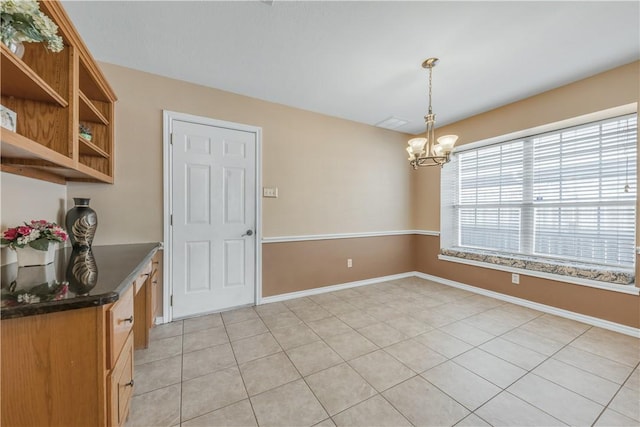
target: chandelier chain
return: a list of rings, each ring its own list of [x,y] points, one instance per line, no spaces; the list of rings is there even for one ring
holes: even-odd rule
[[[433,68],[431,67],[429,67],[429,85],[428,90],[429,104],[428,113],[431,114],[432,114],[432,74]]]

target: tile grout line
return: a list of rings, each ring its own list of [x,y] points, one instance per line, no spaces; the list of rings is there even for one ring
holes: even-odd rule
[[[542,362],[534,367],[528,372],[552,383],[560,387],[586,399],[600,406],[604,406],[598,417],[596,417],[596,421],[600,416],[608,407],[611,402],[622,388],[624,384],[633,373],[635,368],[632,368],[630,373],[624,381],[619,386],[617,391],[613,395],[613,396],[606,405],[604,405],[574,390],[572,390],[554,381],[541,376],[531,371],[537,368],[542,364],[551,359],[557,354],[566,348],[593,328],[594,327],[590,327],[584,331],[555,352]],[[568,364],[571,366],[583,372],[591,374],[608,381],[613,382],[613,381],[607,379],[594,374],[578,367]],[[564,363],[564,362],[554,359],[555,360]]]
[[[308,376],[316,374],[327,370],[339,365],[343,363],[350,367],[362,380],[374,390],[376,391],[376,394],[381,394],[370,384],[354,369],[349,365],[347,360],[343,357],[331,346],[326,342],[324,338],[320,335],[304,320],[300,319],[303,323],[319,337],[319,340],[333,351],[342,359],[342,363],[329,367],[320,370],[309,375]],[[285,350],[285,354],[301,376],[301,377],[316,399],[320,404],[334,424],[333,417],[338,414],[331,415],[330,413],[318,397],[311,386],[307,383],[306,377],[302,376],[295,364],[290,360],[289,356]],[[364,401],[358,402],[351,406],[339,412],[340,413],[352,408],[357,405],[367,400],[366,398]],[[323,320],[327,318],[334,317],[342,322],[337,316],[332,314],[332,315],[325,318],[314,320],[313,321]],[[378,350],[374,350],[365,354],[369,354]],[[355,332],[358,333],[354,328],[350,328]],[[374,342],[373,344],[378,347]],[[341,335],[340,333],[335,335]],[[369,397],[371,398],[376,395]],[[300,317],[296,315],[298,318]]]
[[[477,313],[452,321],[443,325],[437,326],[434,325],[409,315],[407,316],[422,323],[424,323],[435,329],[431,329],[433,330],[437,330],[447,335],[466,343],[465,341],[458,338],[452,335],[447,333],[446,331],[442,331],[441,328],[448,325],[449,324],[464,320],[474,316],[478,314],[486,312],[494,309],[503,305],[505,304],[501,304],[501,305],[494,307],[488,308]],[[463,419],[467,417],[468,415],[472,414],[479,416],[474,413],[474,412],[458,401],[453,397],[446,393],[438,387],[430,382],[421,375],[422,373],[427,372],[425,371],[421,373],[418,373],[415,375],[407,379],[384,390],[385,391],[389,389],[397,386],[413,378],[418,377],[426,381],[437,389],[439,390],[454,401],[460,405],[465,409],[469,411],[469,414],[466,415]],[[498,337],[518,328],[523,325],[531,321],[535,320],[535,319],[544,315],[542,312],[541,314],[519,325],[517,325],[510,329],[506,331],[502,334],[498,336],[494,336],[490,341]],[[382,320],[379,318],[366,312],[366,310],[362,309],[358,309],[359,311],[363,311],[376,319],[378,321],[375,323],[382,323],[386,325],[404,335],[403,331],[398,331],[397,329],[392,326],[387,324],[386,320]],[[442,364],[446,363],[448,361],[452,361],[453,363],[453,358],[448,357],[448,356],[441,353],[434,349],[427,346],[429,348],[439,354],[440,354],[446,358],[446,360],[437,365],[434,366],[428,369],[431,369]],[[385,398],[383,394],[373,387],[374,390],[381,396],[399,412],[402,416],[406,418],[406,416],[400,411],[390,402]],[[453,357],[457,357],[460,355],[479,347],[479,345],[485,344],[484,343],[474,346],[472,344],[472,347],[464,352],[459,354]],[[365,354],[370,354],[376,351],[381,350],[388,354],[384,349],[385,347],[380,346],[374,343],[378,348],[379,349],[377,349]],[[414,339],[416,337],[404,337],[406,338],[398,342],[403,342],[405,341]],[[456,300],[450,300],[452,301],[447,301],[440,304],[438,305],[443,305],[448,304]],[[326,317],[327,318],[334,317],[341,321],[342,321],[338,316],[332,313],[334,315]],[[403,362],[399,360],[394,357],[395,361],[396,360],[404,366],[406,367],[406,366]],[[322,341],[331,348],[329,344],[324,341],[324,338],[320,337],[321,341]],[[358,329],[352,328],[355,332],[360,334],[362,335],[359,331]],[[353,369],[353,368],[349,362],[345,360],[345,363]],[[528,370],[524,375],[515,380],[514,383],[528,373]],[[343,410],[342,412],[352,408],[352,407],[357,405],[357,404]],[[313,330],[305,321],[303,321],[307,326]],[[414,370],[408,367],[407,368],[413,372],[415,372]],[[503,391],[507,390],[497,386]],[[472,296],[474,295],[470,295],[465,298],[473,297]],[[324,307],[322,307],[322,304],[317,304],[320,306],[324,309]],[[476,375],[479,375],[475,373],[473,373],[475,372],[469,371]],[[393,345],[398,343],[393,343],[389,345]],[[324,319],[319,319],[313,321],[321,320],[325,319],[323,318]],[[361,355],[357,357],[361,357],[365,355]],[[362,378],[365,382],[366,382],[366,379]],[[361,376],[357,371],[356,372],[357,374]],[[481,376],[479,377],[487,380]],[[456,421],[460,423],[461,420]],[[424,333],[427,333],[431,331],[428,331]],[[422,335],[424,334],[420,334],[418,336]],[[507,361],[506,361],[508,363],[512,363]],[[465,369],[467,368],[461,367]],[[367,398],[365,401],[368,400]],[[491,335],[493,335],[492,332]],[[545,361],[547,360],[546,358]],[[331,368],[326,368],[329,369]],[[491,400],[490,398],[489,401]]]
[[[584,331],[555,352],[548,356],[541,362],[529,370],[526,371],[526,373],[519,377],[513,382],[503,389],[503,392],[506,392],[533,407],[565,424],[563,421],[554,416],[543,409],[524,399],[514,394],[507,389],[526,376],[530,374],[540,377],[532,371],[547,361],[551,359],[555,355],[567,347],[573,342],[583,335],[593,327],[590,327]],[[575,391],[569,389],[563,386],[545,378],[539,377],[550,382],[564,389],[599,405],[603,406],[598,403],[586,397]],[[477,410],[486,405],[490,401],[494,399],[492,398],[486,402],[476,409]],[[536,319],[532,319],[532,320],[523,324],[524,325]],[[494,356],[504,360],[498,356]],[[508,330],[505,334],[509,332]],[[606,409],[606,407],[602,410]],[[599,416],[595,419],[599,418]]]
[[[377,313],[385,318],[384,320],[367,312],[365,307],[361,307],[351,304],[348,300],[355,299],[371,299],[374,304],[384,305],[394,300],[401,300],[399,304],[411,304],[410,298],[411,294],[416,294],[420,295],[421,299],[430,297],[429,292],[418,292],[415,286],[398,282],[398,288],[402,289],[402,292],[389,292],[387,287],[377,287],[374,292],[367,292],[351,298],[341,299],[316,298],[304,297],[305,304],[297,304],[294,306],[298,312],[303,312],[309,309],[319,309],[329,314],[327,316],[318,318],[312,317],[306,320],[302,320],[294,310],[284,302],[282,302],[284,310],[270,314],[276,316],[286,312],[291,313],[301,322],[296,325],[302,325],[308,328],[317,336],[318,340],[295,346],[285,350],[273,334],[274,331],[282,328],[271,328],[266,326],[263,316],[269,316],[269,314],[262,314],[254,307],[246,307],[251,309],[258,317],[266,327],[266,331],[243,337],[237,340],[252,338],[259,335],[268,333],[278,344],[280,351],[275,354],[281,351],[292,365],[298,374],[299,378],[264,391],[253,396],[249,396],[245,381],[240,371],[237,356],[228,332],[226,323],[221,316],[226,335],[234,357],[235,363],[243,383],[244,389],[251,406],[254,419],[257,424],[257,417],[252,403],[251,398],[273,390],[302,379],[320,405],[328,415],[329,413],[308,383],[306,379],[291,359],[287,351],[302,347],[313,343],[320,342],[335,352],[332,346],[328,344],[324,337],[317,334],[314,329],[310,327],[309,323],[333,318],[345,324],[354,332],[362,336],[369,341],[371,341],[358,330],[342,319],[339,315],[350,313],[348,312],[343,312],[341,307],[329,307],[339,302],[343,302],[352,306],[354,311],[358,311],[373,317],[376,325],[381,323],[394,330],[404,335],[402,328],[398,329],[387,322],[397,317],[405,316],[416,321],[434,328],[417,335],[418,336],[426,334],[432,331],[437,331],[472,346],[469,349],[452,357],[449,357],[426,345],[426,347],[443,356],[446,360],[421,372],[417,372],[410,368],[386,350],[389,347],[396,344],[413,340],[417,336],[407,336],[397,342],[384,346],[374,343],[375,349],[357,356],[356,358],[365,356],[374,352],[381,350],[392,358],[415,374],[409,378],[382,391],[379,391],[368,382],[351,364],[351,363],[339,354],[338,355],[341,361],[338,365],[344,363],[351,369],[367,384],[375,391],[375,394],[364,400],[353,404],[337,413],[334,416],[349,410],[358,405],[371,399],[379,395],[407,420],[406,416],[391,403],[385,397],[382,393],[416,377],[416,376],[427,382],[464,408],[470,412],[461,419],[456,422],[459,423],[471,414],[482,419],[476,412],[494,399],[499,395],[505,392],[514,397],[550,416],[556,419],[558,419],[535,405],[515,395],[509,391],[507,389],[527,375],[532,374],[538,376],[533,371],[551,359],[558,360],[553,358],[585,334],[593,329],[592,325],[549,355],[540,353],[545,358],[530,369],[524,369],[520,366],[488,351],[487,353],[507,363],[513,364],[526,372],[504,388],[499,386],[497,388],[501,391],[473,410],[471,410],[421,375],[429,370],[449,361],[450,361],[475,375],[493,384],[495,384],[482,376],[467,368],[458,364],[454,359],[466,353],[475,349],[486,351],[480,347],[485,344],[496,340],[496,338],[506,339],[511,344],[522,347],[523,349],[537,353],[538,351],[503,337],[511,332],[520,328],[542,317],[546,313],[540,313],[535,317],[514,326],[498,335],[495,335],[479,328],[482,331],[492,336],[492,338],[484,342],[475,345],[446,331],[443,328],[454,323],[461,322],[469,326],[475,327],[464,321],[472,317],[498,309],[508,304],[507,302],[499,305],[485,308],[480,304],[478,308],[482,307],[482,310],[461,318],[453,318],[449,321],[443,324],[436,326],[430,323],[403,312],[401,308],[393,307],[389,307],[400,314],[394,317],[389,318],[383,313]],[[618,388],[609,401],[600,412],[593,423],[597,422],[607,409],[616,412],[615,410],[609,408],[609,406],[620,392],[625,386],[640,364],[636,364],[635,368],[631,368],[631,372],[627,376],[625,380],[620,383]],[[184,371],[184,338],[186,334],[184,322],[182,326],[181,359],[180,411],[180,420],[182,423],[182,387]],[[455,304],[475,296],[463,294],[450,299],[447,294],[447,300],[442,302],[434,307],[444,307],[450,304]],[[546,380],[553,384],[592,402],[599,405],[603,405],[577,392],[557,383],[553,380]],[[601,356],[588,350],[583,350],[577,347],[571,347],[608,360],[619,363],[617,361],[605,356]],[[535,337],[546,338],[535,331],[526,330]],[[332,368],[338,366],[334,365],[309,374],[309,376]],[[143,366],[147,364],[171,358],[171,356],[138,365]],[[206,413],[207,414],[227,407],[238,403],[238,401]],[[569,364],[576,369],[587,373],[591,373],[580,367]],[[511,313],[507,310],[504,315],[514,314],[517,320],[518,313]],[[252,360],[258,360],[274,355],[270,354]],[[333,420],[333,416],[329,415],[329,418],[320,421]],[[438,292],[434,290],[428,290],[433,294],[438,295]],[[611,381],[594,373],[599,378]],[[144,393],[138,396],[146,394],[155,389]],[[473,304],[468,309],[473,310]],[[539,313],[536,309],[532,311]],[[433,307],[428,307],[425,311],[429,309]],[[465,308],[461,308],[464,313]],[[206,327],[204,330],[211,329]],[[235,322],[229,324],[241,323]]]
[[[523,326],[543,316],[543,313],[508,330],[499,335],[495,336],[489,340],[483,343],[474,346],[474,345],[458,338],[452,335],[441,329],[449,324],[459,322],[479,314],[490,311],[498,307],[492,307],[474,314],[451,322],[437,327],[435,329],[450,336],[473,346],[469,349],[451,358],[443,354],[438,352],[440,354],[448,358],[447,360],[429,369],[433,369],[434,367],[439,366],[449,361],[454,363],[464,369],[497,386],[501,391],[501,392],[497,394],[474,410],[470,410],[470,414],[471,413],[481,418],[480,416],[475,413],[476,411],[499,395],[525,376],[530,373],[539,366],[551,358],[556,354],[567,346],[576,339],[592,328],[589,328],[549,356],[542,354],[541,355],[546,357],[544,360],[529,370],[525,370],[525,373],[519,377],[506,387],[502,387],[496,384],[479,374],[474,372],[459,364],[455,362],[454,358],[471,351],[474,349],[478,349],[482,351],[486,351],[479,346],[486,344],[484,343],[489,342],[501,337],[506,334]],[[425,379],[428,382],[462,406],[466,409],[469,410],[467,407],[453,397],[448,394],[443,390],[442,390],[434,384]],[[515,366],[522,369],[520,366],[516,365],[509,361],[491,353],[487,352],[489,354]],[[546,414],[547,412],[529,402],[519,399],[526,403],[545,413]],[[557,419],[550,414],[547,415]],[[418,376],[422,377],[422,372]],[[512,343],[516,345],[521,345],[516,343]],[[433,350],[437,352],[438,351],[430,347]],[[524,348],[530,350],[526,347],[522,346]],[[583,397],[585,397],[577,393],[575,393]],[[574,391],[568,390],[574,393]],[[492,335],[494,333],[489,333]],[[510,342],[510,340],[506,340]],[[513,396],[517,398],[517,396]]]
[[[229,340],[229,344],[236,363],[236,367],[241,380],[243,384],[244,389],[251,408],[254,419],[256,421],[256,425],[259,425],[256,413],[251,400],[251,397],[247,388],[245,380],[240,369],[240,365],[237,359],[236,352],[235,348],[233,347],[232,342],[227,331],[227,325],[224,319],[224,316],[221,315],[221,317],[225,331]],[[227,406],[240,402],[239,401],[231,404]],[[219,408],[215,410],[222,409],[223,408]],[[257,312],[255,313],[259,316]],[[255,308],[253,311],[255,312]]]
[[[380,392],[374,387],[356,370],[352,367],[346,359],[339,354],[337,352],[329,343],[327,343],[323,337],[317,334],[317,332],[304,320],[300,319],[303,323],[319,337],[320,341],[334,351],[343,360],[342,364],[343,363],[350,367],[360,378],[376,392],[374,395],[362,401],[355,403],[352,405],[335,414],[331,415],[327,409],[322,403],[312,388],[308,383],[305,377],[300,373],[298,369],[295,365],[290,359],[288,354],[284,351],[287,356],[298,372],[303,380],[314,396],[318,401],[334,424],[336,423],[333,419],[334,416],[344,412],[378,395],[379,395],[389,403],[390,403],[392,407],[406,419],[409,423],[413,425],[406,417],[403,413],[393,406],[382,394],[382,392]],[[376,349],[366,353],[358,356],[361,357],[365,355],[370,354],[376,351],[383,350],[383,347],[381,347],[369,340],[371,342],[377,347]],[[332,315],[325,318],[318,319],[310,321],[311,322],[333,317],[344,323],[337,315],[331,313]],[[318,371],[311,374],[309,376],[325,371],[339,365],[339,364]],[[353,331],[360,334],[357,329],[353,328],[347,324],[351,329]],[[360,309],[356,308],[357,311],[363,311]],[[321,306],[321,303],[316,305]],[[340,333],[335,335],[341,335]],[[400,383],[393,386],[399,385]],[[365,339],[369,338],[364,337]],[[298,318],[300,317],[296,315]],[[409,369],[413,372],[409,367]]]
[[[182,400],[180,403],[180,424],[185,421],[189,421],[194,419],[228,407],[238,403],[246,399],[241,399],[218,408],[193,417],[186,420],[182,420]],[[240,375],[243,380],[243,386],[245,386],[245,393],[246,391],[246,387],[244,384],[244,380],[241,375],[237,361],[230,341],[226,343],[222,343],[185,353],[188,354],[192,353],[196,351],[206,350],[206,349],[223,345],[229,345],[236,361],[236,366]],[[181,387],[183,382],[192,380],[231,368],[234,366],[227,366],[227,367],[218,369],[196,377],[185,380],[181,378]],[[208,316],[219,313],[210,313],[203,316]],[[218,327],[212,327],[210,328],[201,329],[204,330],[213,329]],[[225,334],[226,332],[226,328],[223,321],[223,327],[225,327]],[[249,400],[248,393],[247,391],[247,400]],[[194,332],[200,332],[200,330]],[[255,413],[254,416],[255,419]]]
[[[327,414],[330,420],[335,423],[333,419],[334,416],[344,412],[378,395],[384,398],[380,392],[361,376],[359,372],[352,367],[341,355],[337,353],[335,349],[329,345],[322,336],[318,335],[316,331],[305,321],[299,318],[295,313],[293,314],[300,319],[302,323],[316,334],[321,342],[337,354],[343,362],[340,363],[309,374],[307,377],[330,369],[340,365],[345,364],[351,368],[361,379],[375,391],[374,395],[362,401],[357,402],[335,414],[331,415],[327,408],[323,404],[307,381],[306,377],[302,375],[298,368],[292,360],[286,350],[283,349],[283,352],[294,367],[300,376],[300,378],[274,388],[278,388],[296,381],[302,379],[320,405]],[[311,320],[308,322],[312,322],[327,319],[333,317],[341,321],[335,314],[331,313],[331,316],[319,319]],[[377,349],[357,357],[360,357],[383,349],[375,344]],[[314,341],[314,342],[291,348],[290,350],[301,347],[305,345],[312,344],[319,341]],[[398,411],[402,416],[406,419],[405,415]],[[358,333],[356,329],[351,328],[354,332]],[[273,389],[262,392],[264,393]],[[315,303],[319,306],[322,305]],[[340,333],[335,335],[341,335]],[[394,407],[394,409],[398,409]]]
[[[298,374],[307,387],[310,391],[316,400],[324,410],[328,417],[333,422],[332,416],[320,399],[318,397],[313,389],[309,384],[306,379],[299,370],[295,363],[291,359],[288,353],[283,348],[283,352]],[[316,371],[310,375],[317,373]],[[338,355],[341,359],[343,358],[339,355]],[[321,370],[317,372],[323,372]],[[320,340],[324,343],[322,339]],[[330,367],[325,369],[330,369]],[[297,381],[298,379],[294,380]],[[343,361],[344,364],[344,358]],[[338,365],[333,365],[336,366]]]
[[[472,346],[471,348],[452,357],[449,357],[439,352],[437,352],[448,359],[418,374],[423,379],[446,395],[464,408],[470,413],[456,423],[458,423],[467,417],[472,414],[487,422],[481,416],[475,413],[476,411],[502,393],[506,391],[507,388],[529,373],[527,370],[522,376],[518,377],[515,381],[504,388],[479,374],[457,363],[454,359],[475,349],[486,351],[480,348],[480,346],[496,339],[507,333],[529,322],[526,322],[521,325],[513,328],[500,335],[494,336],[490,339],[480,344],[474,345],[452,335],[441,329],[449,324],[445,324],[433,330],[437,330]],[[474,409],[468,407],[432,382],[422,376],[426,372],[447,362],[451,362],[463,369],[497,387],[501,391]],[[450,323],[458,322],[493,309],[491,308],[455,321]],[[515,366],[519,368],[521,367],[488,352],[487,353]],[[531,321],[537,319],[540,315],[530,320]],[[436,352],[438,351],[428,346],[426,346]],[[486,331],[482,331],[492,335],[494,334]],[[547,359],[540,363],[544,363]]]
[[[614,409],[609,408],[611,404],[615,399],[623,388],[624,388],[626,383],[629,379],[634,373],[636,369],[639,369],[640,363],[638,363],[631,371],[627,376],[613,395],[596,418],[592,424],[592,426],[596,424],[599,419],[601,418],[604,413],[608,409],[617,413],[620,413]],[[621,414],[619,414],[625,416],[627,415]],[[640,421],[639,419],[635,421]],[[627,417],[630,418],[632,417]]]

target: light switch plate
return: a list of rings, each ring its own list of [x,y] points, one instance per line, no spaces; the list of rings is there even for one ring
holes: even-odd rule
[[[264,187],[263,190],[263,197],[268,198],[277,198],[278,196],[278,188],[276,187]]]

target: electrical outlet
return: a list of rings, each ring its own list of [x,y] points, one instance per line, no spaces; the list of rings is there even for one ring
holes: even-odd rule
[[[519,274],[515,273],[512,273],[512,284],[519,284],[520,282],[520,278]]]
[[[347,259],[347,268],[352,268],[353,266],[353,264],[352,259],[348,258],[350,259]]]

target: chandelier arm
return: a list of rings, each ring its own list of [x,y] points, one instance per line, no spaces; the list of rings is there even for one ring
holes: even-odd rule
[[[450,161],[450,155],[443,156],[430,156],[420,157],[410,162],[414,169],[417,169],[416,165],[420,167],[425,166],[442,166]]]

